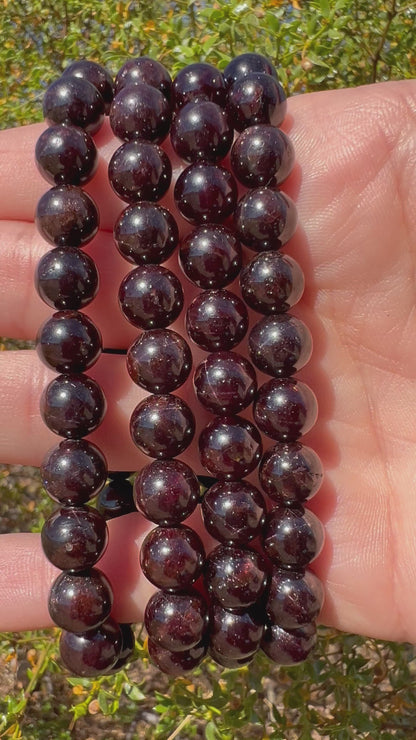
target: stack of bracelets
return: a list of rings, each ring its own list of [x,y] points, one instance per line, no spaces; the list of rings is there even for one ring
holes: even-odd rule
[[[54,247],[38,263],[35,283],[40,297],[56,311],[39,329],[36,348],[42,361],[59,374],[44,390],[40,406],[45,425],[64,440],[47,453],[40,470],[46,492],[60,506],[43,525],[42,544],[46,556],[61,572],[51,587],[48,606],[52,620],[61,628],[60,649],[62,661],[73,674],[91,676],[117,671],[131,658],[135,642],[130,624],[118,624],[111,616],[113,597],[111,585],[97,565],[108,543],[106,519],[136,510],[156,525],[141,544],[140,563],[144,575],[157,589],[144,609],[150,659],[163,671],[174,676],[195,668],[207,653],[223,667],[239,667],[251,661],[259,647],[276,663],[289,666],[307,658],[316,642],[316,619],[323,604],[323,584],[307,566],[321,552],[324,536],[322,524],[304,505],[319,489],[323,470],[317,454],[297,440],[315,424],[318,403],[310,387],[292,376],[311,358],[312,335],[302,321],[287,312],[303,293],[303,274],[297,262],[279,251],[296,230],[296,209],[289,197],[277,188],[294,168],[293,144],[279,128],[286,112],[286,99],[274,68],[263,55],[247,53],[233,59],[222,73],[206,62],[185,66],[173,80],[162,64],[145,56],[127,61],[113,81],[105,68],[87,60],[72,63],[44,94],[45,129],[35,146],[38,169],[52,187],[37,203],[36,222],[41,236]],[[108,471],[104,453],[86,437],[101,424],[107,403],[99,384],[86,374],[103,351],[100,331],[83,310],[97,295],[99,279],[93,260],[82,249],[98,232],[99,216],[95,202],[82,188],[95,174],[98,158],[93,138],[107,115],[114,135],[122,141],[107,167],[110,185],[125,205],[114,227],[115,247],[133,267],[120,284],[119,303],[123,315],[140,332],[126,354],[128,374],[147,394],[131,413],[130,434],[138,449],[152,459],[135,477],[133,490],[128,471]],[[179,458],[193,440],[196,420],[188,403],[174,392],[187,381],[195,364],[193,386],[202,412],[213,415],[199,436],[200,461],[208,476],[200,478]],[[171,149],[184,162],[173,192],[177,216],[158,203],[171,187],[172,163],[161,145],[170,136]],[[188,338],[169,327],[184,310],[184,292],[177,272],[170,270],[176,252],[182,272],[194,287],[184,320]],[[206,555],[201,538],[185,521],[199,504],[207,533],[220,543]],[[180,241],[178,222],[182,217],[192,228]],[[276,441],[263,455],[262,434]],[[259,485],[245,480],[259,467]],[[88,505],[98,493],[96,508]]]

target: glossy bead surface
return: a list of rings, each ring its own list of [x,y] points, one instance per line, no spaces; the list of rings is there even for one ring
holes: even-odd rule
[[[169,131],[171,122],[171,111],[169,103],[163,93],[156,88],[143,82],[138,82],[133,85],[124,86],[114,97],[109,114],[110,125],[115,136],[125,141],[130,141],[139,139],[153,142],[159,144],[165,139]]]
[[[241,272],[240,277],[240,285],[243,299],[253,309],[263,314],[283,313],[300,300],[304,289],[304,276],[299,264],[288,255],[283,255],[276,251],[263,252],[255,256]]]
[[[168,70],[158,61],[147,56],[141,56],[129,60],[121,67],[116,76],[115,81],[115,87],[116,93],[128,85],[143,82],[160,90],[169,101],[171,97],[172,81]]]
[[[247,475],[257,467],[262,453],[262,444],[260,434],[254,425],[245,419],[237,416],[225,416],[214,418],[202,431],[199,440],[200,460],[211,476],[221,479],[237,480]]]
[[[217,654],[226,658],[237,659],[251,655],[259,648],[264,628],[264,623],[259,611],[255,609],[234,611],[226,610],[219,604],[213,603],[211,607],[210,645]]]
[[[216,104],[210,101],[189,102],[177,112],[173,120],[170,135],[172,146],[178,156],[189,162],[203,161],[218,162],[226,156],[232,145],[234,133],[233,129],[224,110]]]
[[[310,430],[316,422],[318,410],[316,397],[312,390],[303,382],[289,378],[271,379],[260,387],[253,405],[253,413],[255,421],[261,431],[273,439],[284,442],[292,442]]]
[[[242,252],[240,243],[233,232],[226,227],[218,224],[207,224],[199,227],[185,237],[180,246],[180,264],[187,277],[194,283],[203,289],[216,288],[221,288],[232,282],[239,272],[242,264]]]
[[[113,81],[111,76],[107,69],[98,63],[85,59],[81,59],[70,64],[64,69],[63,76],[69,75],[75,77],[85,79],[97,89],[104,101],[105,105],[105,112],[108,113],[113,96]]]
[[[226,82],[227,86],[231,86],[235,81],[244,77],[253,72],[262,72],[271,75],[277,79],[277,74],[275,68],[268,58],[263,55],[253,52],[246,52],[235,57],[228,63],[223,72],[224,78]]]
[[[43,131],[36,143],[35,152],[35,160],[38,168],[43,177],[52,185],[66,184],[75,185],[84,184],[90,180],[95,173],[98,163],[98,156],[96,147],[93,140],[89,134],[81,128],[62,124],[52,126]]]
[[[144,141],[131,141],[124,144],[116,150],[110,161],[108,169],[109,182],[116,194],[124,201],[131,203],[141,200],[157,201],[165,194],[169,187],[171,181],[172,169],[169,158],[165,152],[156,144]]]
[[[84,506],[64,507],[54,512],[45,522],[41,534],[41,540],[44,553],[50,562],[56,567],[62,570],[80,571],[92,567],[100,558],[106,549],[108,538],[106,523],[103,517],[93,508]]]
[[[106,520],[120,517],[136,511],[136,508],[133,496],[133,487],[131,482],[122,477],[115,477],[110,479],[107,485],[103,488],[98,497],[96,503],[97,510]]]
[[[163,648],[153,641],[149,639],[148,644],[149,655],[152,662],[163,672],[171,676],[180,676],[187,672],[194,670],[202,661],[206,654],[207,650],[207,644],[204,640],[198,645],[191,649],[178,652],[169,651]]]
[[[288,314],[265,316],[252,328],[248,340],[248,346],[251,359],[255,366],[265,373],[277,377],[288,377],[306,365],[312,355],[312,336],[307,326],[299,319]]]
[[[225,168],[215,164],[195,163],[186,168],[179,176],[174,187],[174,197],[177,208],[185,219],[194,224],[211,223],[221,223],[233,213],[237,200],[237,186],[233,175]]]
[[[268,577],[266,562],[257,552],[242,547],[219,545],[208,555],[204,571],[204,581],[209,595],[225,608],[232,609],[244,608],[254,604],[262,595],[267,585]]]
[[[175,332],[167,329],[156,329],[143,333],[130,347],[127,354],[127,369],[132,380],[150,393],[165,394],[170,393],[181,386],[188,377],[192,367],[192,353],[185,339]]]
[[[49,614],[56,625],[66,630],[77,633],[83,632],[97,627],[105,621],[110,615],[113,602],[113,596],[110,583],[103,573],[98,569],[93,568],[79,573],[63,572],[53,583],[49,594],[48,605]]]
[[[120,623],[119,626],[121,633],[121,647],[118,658],[115,663],[111,668],[106,670],[106,674],[112,674],[117,672],[128,664],[134,653],[135,645],[135,636],[131,625],[126,623]]]
[[[179,397],[172,395],[154,395],[147,397],[137,405],[131,416],[130,425],[130,431],[133,441],[140,450],[145,454],[155,458],[162,459],[175,457],[183,452],[189,445],[193,439],[195,428],[195,419],[188,405]]]
[[[180,281],[171,271],[159,265],[141,265],[127,274],[120,284],[119,293],[119,304],[122,312],[127,320],[135,326],[144,329],[151,329],[164,328],[173,322],[179,315],[183,306],[183,293]]]
[[[43,100],[43,115],[49,125],[64,123],[83,128],[93,136],[103,125],[105,107],[103,98],[95,87],[89,81],[70,75],[65,75],[52,83],[46,91]]]
[[[86,307],[95,297],[98,291],[99,281],[97,269],[94,262],[89,255],[75,247],[58,247],[45,253],[37,264],[35,275],[35,286],[40,297],[46,304],[58,310],[71,309],[75,310]]]
[[[93,200],[85,191],[78,187],[69,185],[60,185],[50,189],[43,194],[37,204],[35,216],[35,222],[39,232],[44,239],[55,246],[62,247],[70,246],[75,247],[85,246],[97,233],[99,224],[99,216],[97,207]]]
[[[173,103],[177,109],[192,101],[199,100],[209,100],[221,106],[225,105],[226,97],[226,88],[224,79],[222,73],[215,67],[209,63],[201,62],[196,62],[186,66],[179,71],[173,81]]]
[[[40,402],[40,410],[43,421],[53,432],[69,439],[79,439],[89,434],[99,426],[106,412],[106,401],[103,393],[98,383],[88,376],[81,374],[65,374],[54,378],[44,389]]]
[[[122,256],[128,261],[137,265],[146,264],[158,264],[168,259],[174,251],[178,243],[179,235],[178,229],[175,219],[169,211],[161,206],[151,202],[143,201],[127,207],[121,214],[116,222],[114,229],[114,237],[117,248]]]
[[[144,623],[150,639],[167,650],[175,652],[190,649],[200,643],[208,626],[208,611],[206,602],[197,591],[178,594],[159,591],[151,597],[146,606],[144,617]]]
[[[209,354],[196,369],[194,375],[194,385],[197,397],[201,404],[214,414],[235,414],[251,404],[257,389],[257,383],[255,371],[249,361],[237,353],[233,352],[222,351]]]
[[[287,106],[286,96],[282,87],[276,79],[264,72],[251,72],[237,81],[229,88],[226,108],[227,112],[236,130],[241,131],[256,124],[269,124],[279,127],[285,117]]]
[[[169,526],[174,526],[190,516],[199,502],[200,496],[200,485],[197,477],[189,466],[179,460],[166,460],[160,461],[156,460],[141,470],[135,479],[134,492],[137,508],[150,520],[158,524]]]
[[[297,223],[297,217],[295,205],[285,193],[267,188],[257,188],[247,192],[239,201],[235,210],[234,219],[236,232],[241,241],[250,248],[256,251],[265,251],[278,249],[288,241],[294,234]]]
[[[266,609],[267,614],[271,622],[276,624],[285,629],[293,629],[309,623],[318,617],[323,604],[324,594],[322,583],[312,571],[307,571],[303,574],[298,572],[285,570],[274,567],[272,572]]]
[[[262,124],[249,127],[242,132],[233,145],[231,152],[231,162],[232,170],[237,179],[246,187],[253,188],[264,186],[275,187],[284,181],[293,169],[295,158],[294,149],[290,139],[284,133],[274,126]]]
[[[99,628],[78,634],[66,631],[62,632],[59,646],[62,661],[71,674],[83,677],[92,677],[99,676],[111,669],[119,657],[122,645],[122,636],[120,627],[113,619],[108,618]]]
[[[210,487],[205,494],[202,504],[202,513],[206,529],[213,537],[221,542],[239,545],[244,545],[259,535],[265,522],[266,510],[266,504],[259,490],[253,485],[244,481],[234,481],[230,482],[219,482]]]
[[[86,503],[96,495],[105,485],[107,474],[107,463],[104,455],[97,446],[87,440],[64,440],[56,446],[49,450],[42,462],[40,469],[41,481],[49,496],[54,500],[64,505],[78,506]]]
[[[102,339],[100,331],[91,320],[85,314],[75,311],[67,310],[56,312],[41,325],[38,331],[36,339],[36,347],[38,355],[47,367],[51,368],[60,373],[81,373],[93,366],[100,356],[102,347]]]
[[[277,624],[266,624],[261,646],[266,655],[272,660],[279,665],[287,666],[296,665],[306,660],[310,655],[316,645],[317,637],[316,625],[313,622],[291,630],[286,630]]]
[[[255,657],[255,653],[250,654],[250,655],[238,658],[233,658],[227,657],[219,653],[211,646],[209,649],[209,654],[215,662],[223,667],[233,669],[240,668],[244,666],[249,664]]]
[[[159,588],[167,590],[180,591],[188,589],[198,578],[201,574],[205,558],[204,547],[197,533],[192,529],[184,525],[174,527],[166,527],[160,526],[152,530],[146,537],[142,544],[140,556],[140,562],[143,573],[149,581]]]
[[[310,448],[299,443],[278,443],[264,454],[259,471],[259,480],[264,491],[276,503],[287,505],[293,503],[301,504],[313,497],[320,488],[323,478],[323,469],[321,461],[315,451]]]
[[[286,568],[301,569],[305,567],[318,556],[322,549],[324,541],[324,532],[323,525],[314,513],[299,506],[279,506],[270,511],[267,515],[262,538],[264,551],[275,564]]]
[[[202,291],[191,303],[186,313],[186,328],[191,339],[199,346],[206,351],[229,350],[238,344],[245,336],[248,326],[248,313],[243,301],[236,295],[225,289]]]

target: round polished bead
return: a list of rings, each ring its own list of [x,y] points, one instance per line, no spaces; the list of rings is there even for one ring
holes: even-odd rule
[[[115,663],[111,668],[106,670],[106,675],[116,673],[128,664],[134,653],[135,645],[135,634],[130,624],[124,623],[120,623],[119,625],[121,632],[122,643],[118,658]]]
[[[174,198],[178,209],[183,217],[193,224],[212,223],[221,223],[233,213],[237,200],[237,184],[232,174],[225,168],[215,164],[203,163],[195,163],[186,168],[179,176],[176,182],[174,190]]]
[[[256,652],[260,645],[264,628],[264,621],[259,610],[253,608],[246,610],[231,611],[224,608],[219,604],[213,602],[211,609],[210,646],[218,655],[227,658],[236,659],[246,657]]]
[[[224,289],[201,292],[191,303],[186,313],[186,327],[190,337],[196,344],[206,351],[227,350],[231,349],[243,339],[247,331],[248,325],[248,313],[243,301],[236,295]]]
[[[165,194],[169,187],[171,181],[172,169],[169,158],[165,152],[156,144],[144,141],[131,141],[124,144],[116,150],[109,163],[108,174],[110,184],[117,195],[126,202],[131,203],[141,200],[157,201]]]
[[[232,609],[244,608],[256,603],[264,592],[268,582],[267,564],[259,553],[242,547],[219,545],[208,555],[204,571],[204,581],[209,595],[225,608]]]
[[[85,79],[97,89],[104,101],[105,105],[105,112],[108,113],[113,96],[113,81],[111,76],[107,69],[98,63],[86,59],[82,59],[72,63],[65,68],[63,72],[63,76],[70,76]]]
[[[201,663],[207,652],[207,644],[204,640],[198,645],[188,650],[174,652],[166,650],[149,638],[148,645],[149,656],[152,662],[164,673],[171,676],[181,676],[185,673],[193,670]]]
[[[226,156],[230,149],[233,141],[234,131],[224,110],[212,101],[190,102],[179,110],[173,119],[170,136],[173,148],[179,157],[189,162],[203,161],[210,162],[218,162]]]
[[[312,390],[303,382],[289,378],[271,379],[260,387],[253,405],[253,413],[255,421],[261,431],[273,439],[283,442],[292,442],[310,430],[316,422],[318,410],[316,397]]]
[[[77,634],[67,631],[62,632],[59,646],[62,661],[71,674],[83,677],[92,677],[99,676],[111,669],[119,658],[122,646],[122,635],[120,627],[112,618],[108,618],[104,623],[97,628],[83,633]]]
[[[287,255],[283,255],[275,251],[263,252],[255,256],[241,272],[240,277],[240,285],[243,299],[253,309],[263,314],[283,313],[300,300],[304,289],[304,278],[302,270],[296,261]]]
[[[261,648],[269,658],[279,665],[286,666],[296,665],[306,660],[310,655],[316,645],[317,637],[316,625],[313,622],[291,630],[284,629],[278,624],[266,624],[261,644]]]
[[[41,325],[38,331],[36,339],[36,347],[38,355],[45,365],[61,373],[81,373],[93,366],[100,356],[102,347],[102,339],[100,331],[86,315],[77,311],[67,310],[56,312]]]
[[[130,432],[134,443],[143,453],[152,457],[162,459],[175,457],[183,452],[189,445],[193,439],[195,428],[195,419],[188,405],[181,399],[173,395],[155,395],[147,397],[137,405],[131,416],[130,425]]]
[[[107,463],[104,455],[97,446],[87,440],[64,440],[56,446],[49,450],[42,462],[40,469],[41,481],[49,496],[54,500],[64,505],[78,506],[86,503],[96,495],[105,485],[107,474]]]
[[[235,57],[228,63],[223,72],[224,78],[226,82],[227,86],[231,86],[235,81],[244,77],[253,72],[262,72],[271,75],[277,79],[277,74],[275,68],[268,58],[263,55],[253,52],[246,52]]]
[[[81,128],[62,124],[52,126],[43,131],[36,143],[35,152],[35,158],[38,169],[44,178],[52,185],[66,184],[75,185],[82,185],[89,181],[95,173],[98,163],[98,156],[96,147],[93,140],[89,134]]]
[[[133,487],[130,481],[125,479],[129,474],[121,474],[110,473],[110,479],[98,496],[96,503],[96,507],[99,512],[106,520],[120,517],[136,511],[136,508],[133,495]]]
[[[194,283],[203,289],[216,288],[221,288],[233,281],[240,271],[242,263],[242,252],[240,243],[233,232],[224,226],[217,224],[206,224],[199,227],[185,237],[180,246],[180,264],[187,277]]]
[[[173,81],[173,102],[177,109],[192,101],[199,100],[209,100],[221,106],[225,106],[226,96],[226,87],[223,75],[217,68],[210,64],[205,62],[196,62],[186,66],[179,71]]]
[[[250,127],[244,130],[236,140],[231,151],[231,165],[234,174],[241,183],[249,188],[265,186],[275,187],[284,181],[293,169],[295,158],[294,148],[288,136],[274,126],[262,124]]]
[[[110,616],[113,602],[113,595],[110,583],[103,573],[98,569],[93,568],[89,570],[76,573],[68,572],[61,573],[52,585],[49,595],[48,604],[49,613],[55,624],[63,629],[77,633],[96,628]]]
[[[253,327],[249,335],[248,344],[250,356],[256,367],[265,373],[277,377],[288,377],[306,365],[312,355],[312,336],[307,326],[299,319],[288,314],[265,316]]]
[[[99,426],[105,414],[106,408],[106,401],[103,393],[97,382],[85,375],[66,374],[60,375],[51,381],[43,392],[40,403],[40,410],[43,421],[53,432],[70,439],[79,439],[89,434]]]
[[[297,217],[295,205],[285,193],[267,188],[257,188],[247,192],[240,200],[237,205],[234,216],[236,233],[242,242],[252,249],[259,252],[278,249],[288,241],[294,234],[297,223]]]
[[[132,344],[127,353],[127,369],[132,380],[150,393],[165,394],[170,393],[181,386],[188,377],[192,367],[192,353],[185,339],[175,332],[167,329],[155,329],[155,330],[143,332],[141,336]]]
[[[202,502],[202,511],[205,527],[212,536],[221,542],[239,545],[244,545],[259,535],[265,522],[266,506],[263,496],[255,486],[245,481],[222,482],[216,483],[208,489]]]
[[[99,216],[97,207],[93,200],[85,191],[78,187],[70,185],[60,185],[50,189],[43,194],[38,202],[35,215],[35,222],[39,232],[46,241],[58,247],[80,247],[88,243],[97,234],[99,223]]]
[[[276,566],[273,569],[270,582],[268,599],[266,605],[266,611],[270,621],[285,629],[294,629],[302,625],[308,624],[319,616],[324,600],[324,592],[322,583],[312,571],[299,572],[284,570]]]
[[[313,497],[320,488],[323,478],[323,468],[320,459],[314,450],[297,442],[293,443],[278,443],[264,454],[259,471],[259,480],[264,491],[272,500],[282,505],[297,504],[302,504],[307,500]]]
[[[135,481],[134,491],[137,508],[150,520],[160,525],[171,526],[178,524],[192,514],[199,502],[200,496],[200,485],[197,477],[189,466],[179,460],[166,460],[160,461],[156,460],[141,470]]]
[[[201,574],[205,559],[205,551],[201,540],[194,530],[184,525],[169,527],[160,526],[149,532],[142,544],[140,555],[140,562],[143,573],[149,581],[159,588],[167,590],[180,591],[188,589],[198,578]]]
[[[147,604],[144,616],[144,623],[150,639],[161,647],[173,652],[187,650],[194,647],[200,643],[208,626],[208,611],[206,602],[197,591],[191,591],[179,594],[158,591],[151,598]]]
[[[318,556],[322,549],[324,541],[324,529],[322,523],[312,512],[302,508],[301,506],[277,506],[268,513],[262,538],[264,551],[275,564],[287,568],[302,569]]]
[[[256,124],[270,124],[274,126],[280,126],[286,114],[287,104],[286,96],[282,87],[278,81],[270,75],[263,72],[252,72],[233,83],[228,92],[226,110],[236,130],[241,131]]]
[[[143,201],[127,207],[121,214],[114,227],[114,237],[117,249],[126,260],[137,265],[146,264],[158,264],[168,259],[174,251],[178,243],[179,235],[178,227],[174,218],[170,212],[161,206],[151,202]]]
[[[135,84],[123,87],[115,96],[111,105],[109,116],[110,124],[114,135],[125,141],[130,141],[139,139],[153,142],[159,144],[165,139],[169,131],[171,122],[171,109],[166,97],[156,88],[143,82],[136,82]]]
[[[200,364],[194,372],[194,385],[197,396],[202,405],[214,414],[235,414],[251,404],[257,389],[256,374],[251,364],[242,356],[234,352],[223,351],[209,354]]]
[[[57,568],[62,570],[81,571],[91,567],[100,559],[106,548],[108,539],[108,534],[105,519],[93,508],[86,506],[78,506],[76,507],[64,507],[56,511],[45,521],[41,534],[41,540],[44,553],[50,562]]]
[[[119,291],[119,302],[121,310],[127,320],[135,326],[144,329],[152,329],[163,328],[169,325],[179,316],[183,306],[183,293],[180,281],[171,271],[159,265],[142,265],[128,273],[121,283]]]
[[[49,125],[64,123],[83,128],[93,136],[102,126],[104,119],[105,106],[103,98],[96,88],[88,80],[69,75],[65,75],[52,83],[48,88],[43,99],[43,115]]]
[[[35,286],[40,297],[46,304],[58,310],[71,309],[75,310],[86,307],[97,295],[99,284],[98,272],[94,262],[89,255],[75,247],[58,247],[45,253],[38,263],[35,275]]]
[[[121,67],[115,78],[115,91],[118,92],[125,87],[139,82],[143,82],[160,90],[169,101],[171,96],[172,81],[168,70],[158,61],[147,56],[141,56],[136,58],[130,59]]]
[[[219,654],[213,647],[209,647],[209,655],[215,662],[223,667],[231,669],[235,669],[243,667],[249,664],[255,658],[255,653],[243,657],[237,658],[232,658]]]
[[[215,417],[203,430],[199,438],[199,447],[201,462],[207,470],[213,477],[230,480],[237,480],[247,475],[256,468],[262,453],[262,444],[260,435],[255,426],[245,419],[235,416],[226,416],[222,417]]]

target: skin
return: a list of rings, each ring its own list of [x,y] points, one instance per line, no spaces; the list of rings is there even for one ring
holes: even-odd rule
[[[285,127],[295,145],[297,164],[283,188],[297,203],[300,226],[285,250],[301,263],[307,285],[302,300],[292,311],[309,325],[314,339],[313,359],[298,375],[315,390],[320,409],[317,423],[303,440],[318,452],[325,468],[325,483],[310,505],[326,526],[326,545],[312,567],[325,584],[326,600],[320,621],[343,630],[395,641],[416,641],[416,498],[414,488],[416,477],[416,345],[415,276],[416,242],[416,81],[409,80],[360,88],[303,95],[289,100]],[[34,292],[32,275],[38,258],[49,249],[37,233],[32,219],[37,201],[47,187],[33,163],[34,146],[43,124],[0,132],[0,335],[34,339],[39,323],[51,313]],[[37,401],[47,381],[53,376],[31,351],[0,352],[0,458],[3,462],[39,465],[46,451],[59,439],[42,424]],[[43,557],[38,534],[11,534],[0,537],[0,631],[42,627],[51,624],[46,608],[48,589],[57,572]],[[120,258],[112,243],[111,226],[123,207],[106,182],[106,163],[118,145],[107,126],[96,138],[102,159],[96,179],[86,187],[101,208],[101,232],[86,249],[96,260],[102,277],[100,295],[87,311],[100,326],[106,347],[128,347],[136,332],[122,317],[117,306],[118,283],[131,266]],[[122,357],[103,356],[89,373],[102,383],[109,405],[106,420],[90,438],[102,447],[111,468],[137,470],[146,462],[129,439],[128,418],[143,393],[129,380]],[[136,514],[110,522],[110,544],[100,564],[115,588],[115,617],[123,621],[138,621],[151,588],[137,567],[140,543],[151,525]],[[183,457],[202,473],[194,444]],[[195,405],[199,429],[209,418]],[[190,400],[189,384],[178,392]],[[172,327],[183,332],[180,320]],[[180,219],[183,233],[190,228]],[[198,514],[191,520],[200,528]],[[187,286],[189,301],[193,289]]]

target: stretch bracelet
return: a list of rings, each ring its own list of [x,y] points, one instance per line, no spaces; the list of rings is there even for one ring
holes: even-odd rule
[[[276,663],[289,666],[307,658],[316,643],[316,620],[323,604],[323,586],[308,565],[321,552],[325,531],[316,516],[303,506],[320,488],[323,474],[318,455],[298,441],[315,423],[318,407],[313,391],[293,375],[307,363],[312,353],[312,336],[303,322],[287,312],[302,296],[304,279],[299,264],[279,250],[294,234],[297,218],[294,204],[279,187],[294,168],[294,152],[290,140],[279,128],[285,116],[286,98],[273,65],[262,55],[250,53],[234,58],[222,73],[207,62],[187,65],[173,79],[162,64],[145,56],[127,61],[113,80],[104,68],[86,60],[72,64],[46,92],[43,109],[48,126],[36,145],[36,160],[41,173],[53,186],[38,203],[36,222],[43,237],[55,247],[38,264],[36,283],[41,298],[58,311],[38,330],[37,347],[41,360],[60,374],[45,388],[40,409],[46,425],[65,439],[47,454],[41,468],[43,486],[61,508],[45,522],[41,540],[47,558],[63,571],[52,586],[49,599],[50,617],[63,629],[59,647],[64,665],[73,673],[87,677],[117,670],[131,658],[134,642],[131,625],[119,625],[111,618],[112,590],[107,578],[96,566],[107,544],[106,519],[137,509],[156,525],[141,544],[140,563],[144,575],[158,589],[145,607],[145,621],[150,659],[164,672],[176,676],[196,667],[207,653],[222,666],[238,667],[251,661],[259,647]],[[95,297],[99,286],[95,264],[81,249],[97,234],[99,217],[96,205],[81,188],[96,172],[97,154],[93,139],[107,112],[114,135],[122,141],[108,166],[109,183],[124,205],[114,227],[115,247],[132,266],[119,287],[121,313],[140,332],[125,355],[130,379],[148,393],[131,414],[130,431],[134,444],[152,460],[135,475],[133,489],[127,472],[109,471],[102,451],[84,438],[96,429],[104,416],[106,403],[99,385],[85,374],[101,355],[102,343],[99,330],[81,310]],[[200,478],[180,457],[194,439],[196,423],[191,407],[212,416],[198,437],[199,459],[208,476]],[[199,535],[186,522],[199,505],[206,530],[218,543],[207,555]],[[184,163],[172,191],[175,208],[169,211],[163,199],[172,182],[169,150]],[[193,287],[190,305],[185,305],[181,272]],[[276,444],[263,452],[263,438],[271,438]],[[187,224],[187,235],[180,240],[178,224]],[[190,404],[189,378],[196,397]],[[186,330],[175,330],[182,316]],[[98,494],[96,508],[86,505]],[[257,467],[259,483],[250,482]],[[171,269],[176,256],[181,269]]]

